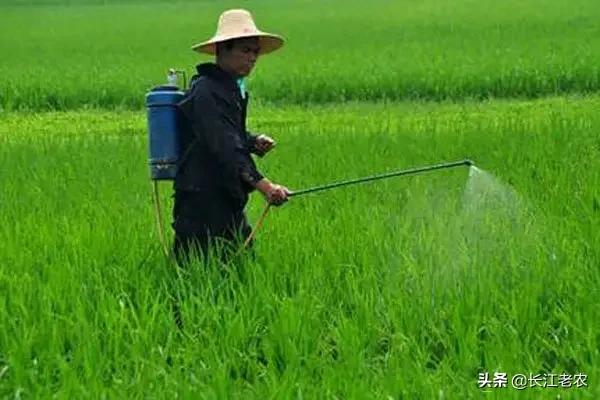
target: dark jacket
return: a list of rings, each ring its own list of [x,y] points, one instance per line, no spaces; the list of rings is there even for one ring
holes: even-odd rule
[[[182,152],[182,163],[179,167],[174,183],[175,191],[204,192],[209,191],[213,194],[225,196],[242,208],[247,202],[249,193],[254,189],[253,184],[263,178],[249,153],[254,152],[255,137],[246,131],[246,113],[248,101],[248,93],[243,99],[234,77],[213,63],[205,63],[197,66],[198,74],[192,79],[192,88],[178,105],[188,120],[188,129],[184,130],[181,140]]]

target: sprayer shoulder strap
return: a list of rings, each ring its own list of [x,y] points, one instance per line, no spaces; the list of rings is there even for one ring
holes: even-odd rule
[[[199,140],[194,134],[194,138],[187,147],[184,153],[178,158],[177,165],[179,167],[184,164],[191,152],[193,148],[199,141]],[[198,75],[194,75],[190,81],[189,85],[186,89],[185,99],[184,102],[188,102],[192,100],[193,92],[195,85],[201,77]],[[194,128],[190,125],[192,124],[191,117],[191,110],[182,110],[186,121],[186,125],[184,129],[192,130]]]
[[[178,160],[177,162],[177,166],[179,167],[184,164],[184,163],[190,155],[191,151],[193,148],[198,142],[198,138],[194,138],[190,144],[189,144],[184,153]]]

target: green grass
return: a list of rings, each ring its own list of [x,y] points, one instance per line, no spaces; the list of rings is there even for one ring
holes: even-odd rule
[[[253,0],[242,4],[254,12],[259,28],[283,34],[288,40],[285,50],[261,59],[249,86],[255,96],[263,101],[304,104],[353,100],[444,99],[526,97],[538,97],[551,94],[597,92],[600,87],[600,32],[597,22],[600,18],[600,7],[595,0],[433,1],[374,1],[366,11],[363,1],[293,1]],[[229,7],[240,7],[239,2],[219,2],[62,1],[38,2],[8,1],[1,6],[0,47],[4,59],[0,66],[0,107],[5,109],[62,110],[87,106],[141,108],[146,89],[164,81],[165,70],[172,66],[185,68],[191,73],[196,62],[210,60],[192,52],[189,46],[212,35],[220,12]]]
[[[283,34],[288,40],[284,50],[261,60],[248,85],[252,95],[250,128],[273,135],[279,144],[274,152],[258,162],[262,173],[294,190],[347,178],[471,157],[485,173],[474,174],[463,168],[394,179],[295,198],[270,213],[258,236],[255,258],[228,272],[195,263],[180,275],[161,257],[152,207],[143,101],[145,90],[163,81],[167,67],[187,67],[209,59],[192,53],[189,46],[212,35],[219,12],[241,3],[228,1],[6,0],[0,6],[0,188],[0,398],[386,398],[403,399],[530,398],[598,398],[600,338],[597,301],[600,284],[600,113],[600,7],[596,0],[372,1],[293,1],[255,0],[244,2],[262,29]],[[588,374],[589,389],[477,389],[478,372]],[[186,334],[177,332],[171,312],[172,298],[180,299]],[[170,186],[162,184],[160,193],[167,224],[172,203]],[[265,203],[255,194],[247,210],[254,222]]]
[[[154,226],[146,157],[145,121],[143,112],[90,111],[34,114],[8,113],[0,117],[0,184],[3,188],[0,210],[0,292],[0,396],[8,398],[98,398],[171,398],[178,394],[185,398],[478,398],[484,395],[476,385],[478,371],[516,373],[561,372],[589,374],[589,389],[493,390],[485,396],[496,398],[598,398],[599,368],[598,299],[600,250],[599,97],[559,97],[536,101],[449,104],[405,103],[356,103],[305,108],[298,106],[253,106],[250,127],[272,134],[279,142],[276,150],[259,163],[263,172],[293,189],[377,172],[469,157],[499,180],[510,202],[495,201],[468,215],[462,206],[481,204],[461,201],[469,177],[466,169],[396,179],[293,199],[270,213],[257,241],[258,259],[227,275],[195,263],[181,280],[161,258]],[[169,297],[180,295],[188,337],[179,335],[172,321]],[[248,212],[255,220],[263,201],[255,194]],[[169,186],[160,190],[166,210],[171,206]]]

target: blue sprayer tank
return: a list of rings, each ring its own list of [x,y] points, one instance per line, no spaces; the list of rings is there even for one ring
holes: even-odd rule
[[[174,180],[177,170],[177,164],[180,154],[180,133],[184,117],[176,104],[183,99],[186,94],[177,87],[175,79],[169,74],[169,84],[155,87],[146,94],[147,117],[149,140],[149,161],[152,180]]]

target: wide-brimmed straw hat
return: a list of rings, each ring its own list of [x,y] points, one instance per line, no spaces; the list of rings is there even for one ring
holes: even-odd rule
[[[258,37],[261,55],[270,53],[281,47],[285,40],[279,35],[264,32],[259,30],[256,26],[252,16],[247,10],[241,9],[232,9],[224,12],[220,15],[216,32],[214,36],[208,40],[192,46],[192,49],[200,53],[210,54],[214,55],[216,51],[216,43],[239,38]]]

